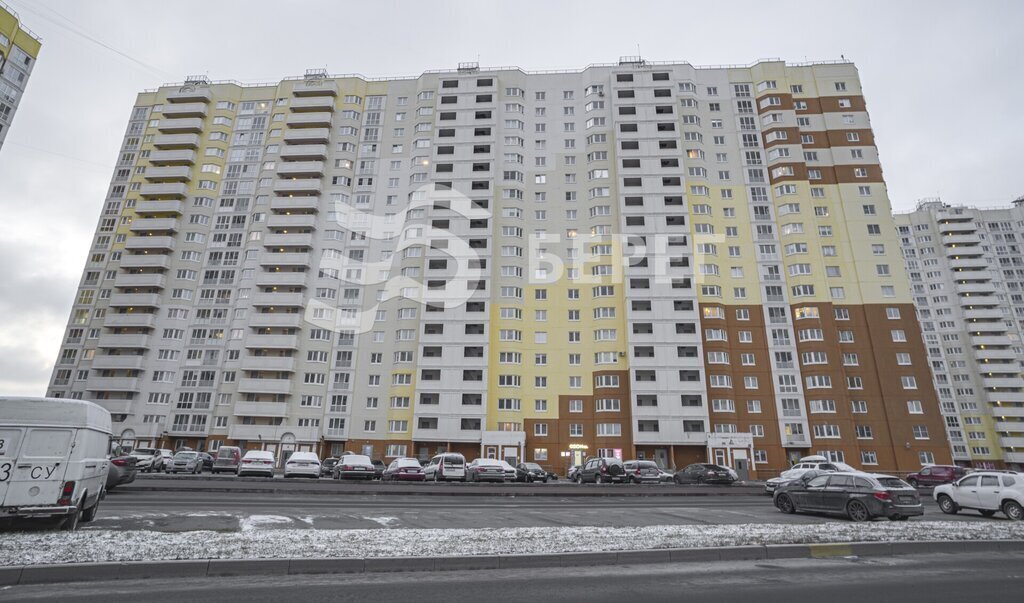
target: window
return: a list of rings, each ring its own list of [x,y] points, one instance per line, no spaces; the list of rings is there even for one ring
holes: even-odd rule
[[[928,427],[925,425],[914,425],[913,428],[914,439],[925,440],[929,439]]]

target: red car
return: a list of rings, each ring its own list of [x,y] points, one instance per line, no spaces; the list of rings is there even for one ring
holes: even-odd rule
[[[913,473],[908,475],[905,481],[914,488],[923,487],[932,487],[939,485],[953,482],[966,475],[967,471],[963,468],[958,466],[936,465],[923,467],[918,473]]]
[[[381,478],[382,481],[424,481],[425,477],[424,473],[419,461],[413,458],[400,458],[393,461],[384,471]]]

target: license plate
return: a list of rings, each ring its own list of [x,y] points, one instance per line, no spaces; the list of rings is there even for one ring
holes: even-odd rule
[[[900,496],[899,498],[899,502],[907,504],[912,504],[915,502],[913,497],[909,496]]]

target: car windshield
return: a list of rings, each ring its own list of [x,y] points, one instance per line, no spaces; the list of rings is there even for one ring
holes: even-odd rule
[[[534,463],[526,463],[525,466],[528,470],[535,471],[542,471],[542,469],[538,464]]]
[[[419,461],[412,459],[401,459],[397,461],[397,467],[420,467]]]
[[[134,450],[133,454],[138,455],[148,455],[150,456],[155,455],[159,452],[155,449],[145,448],[138,448]]]
[[[175,459],[183,460],[197,457],[197,453],[193,452],[180,452],[174,455]]]
[[[362,455],[351,455],[349,456],[343,457],[342,462],[346,464],[352,464],[373,465],[369,457]]]
[[[651,461],[641,461],[638,465],[642,468],[657,468],[657,464]]]

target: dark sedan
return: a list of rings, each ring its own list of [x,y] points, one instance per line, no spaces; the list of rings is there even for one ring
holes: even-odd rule
[[[210,471],[212,472],[214,464],[214,460],[213,456],[205,452],[198,452],[199,456],[202,460],[202,465],[203,471]]]
[[[382,475],[382,481],[424,481],[425,477],[422,467],[419,461],[413,458],[398,458],[391,463],[385,470]]]
[[[322,461],[321,466],[321,476],[327,475],[331,475],[333,471],[334,466],[338,463],[339,459],[336,457],[328,457]]]
[[[376,478],[376,474],[375,469],[369,457],[362,455],[346,455],[341,457],[332,470],[332,475],[334,479],[362,479],[371,480]]]
[[[549,479],[549,474],[541,467],[535,463],[520,463],[516,465],[516,482],[531,482],[540,481],[546,483]]]
[[[371,462],[373,466],[374,470],[374,479],[381,480],[385,471],[387,466],[381,460],[377,459],[373,459]]]
[[[135,480],[137,473],[136,465],[137,461],[136,457],[128,455],[115,454],[110,456],[106,484],[106,490],[109,491],[120,485],[130,483]]]
[[[912,516],[923,515],[923,509],[918,492],[908,484],[893,476],[861,473],[829,473],[814,476],[806,480],[800,479],[781,486],[774,494],[775,505],[781,512],[790,513],[801,511],[843,515],[854,521],[867,521],[877,517],[886,517],[892,520],[905,520]]]
[[[735,480],[727,468],[713,464],[705,463],[696,463],[688,466],[683,469],[676,472],[673,479],[676,484],[722,484],[727,485],[732,484]]]

